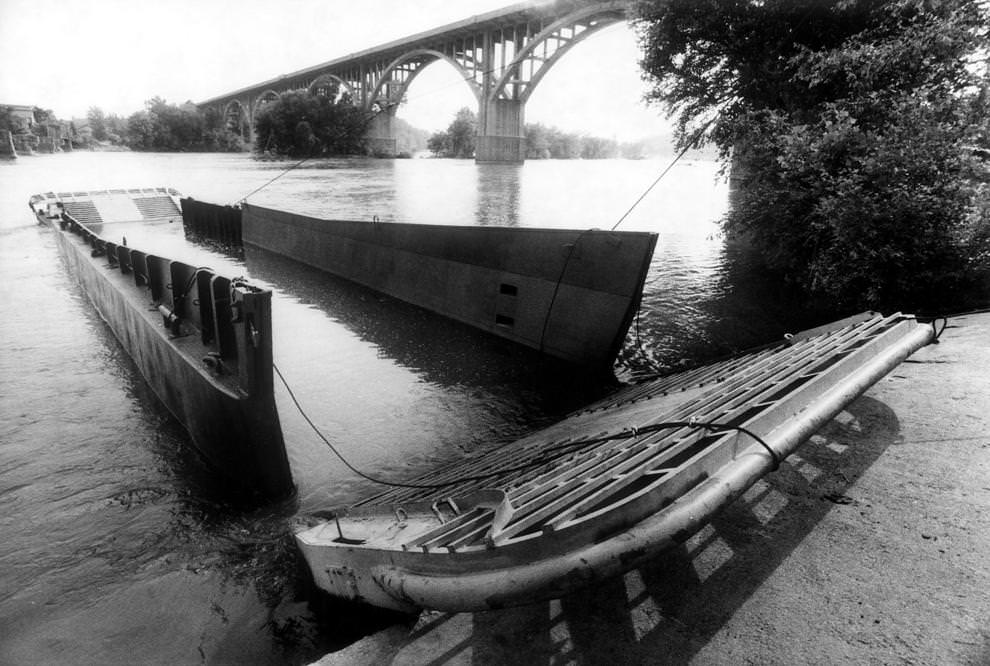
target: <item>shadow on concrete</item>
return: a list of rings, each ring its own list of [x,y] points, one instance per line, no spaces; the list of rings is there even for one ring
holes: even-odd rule
[[[780,469],[761,480],[682,546],[659,557],[652,565],[556,601],[507,610],[461,615],[436,615],[393,648],[392,655],[403,663],[462,663],[468,660],[475,664],[547,663],[684,664],[692,660],[815,528],[836,504],[856,504],[845,494],[888,448],[899,443],[899,421],[885,403],[862,396],[783,463]],[[443,649],[427,653],[427,645]],[[463,624],[459,632],[448,625]]]

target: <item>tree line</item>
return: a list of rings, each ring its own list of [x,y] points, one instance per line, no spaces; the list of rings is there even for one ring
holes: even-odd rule
[[[331,95],[319,95],[306,90],[288,91],[259,107],[255,118],[253,149],[260,155],[303,157],[367,154],[366,134],[374,114],[353,104],[348,94],[331,91]],[[230,152],[246,151],[250,147],[239,131],[229,128],[226,119],[212,109],[201,111],[191,103],[178,106],[156,97],[146,103],[146,108],[124,120],[103,114],[98,108],[91,109],[88,118],[94,138],[143,151],[185,151]],[[399,150],[411,152],[425,147],[426,135],[398,119],[393,120]]]
[[[568,132],[538,123],[525,125],[526,148],[525,159],[605,159],[619,157],[637,159],[645,156],[646,142],[620,143],[615,140]],[[454,158],[473,158],[476,150],[477,116],[471,109],[465,107],[459,110],[446,130],[433,133],[427,141],[427,147],[435,157]]]
[[[246,150],[246,144],[239,134],[226,128],[219,114],[209,112],[203,113],[194,104],[175,105],[157,97],[147,102],[144,109],[126,118],[113,114],[107,114],[99,107],[90,107],[84,119],[67,121],[57,119],[52,111],[38,108],[34,109],[34,128],[41,128],[52,125],[59,125],[74,148],[115,147],[143,151],[188,151],[229,152]],[[0,115],[0,128],[19,133],[32,132],[30,128],[12,118],[8,107]]]

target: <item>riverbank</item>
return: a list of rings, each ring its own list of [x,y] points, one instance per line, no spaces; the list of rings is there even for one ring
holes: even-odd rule
[[[953,317],[938,343],[924,348],[888,375],[682,548],[650,567],[558,601],[502,611],[468,614],[424,613],[405,625],[398,624],[321,659],[319,665],[399,663],[750,663],[773,664],[848,663],[976,664],[990,662],[990,584],[990,377],[990,313]]]

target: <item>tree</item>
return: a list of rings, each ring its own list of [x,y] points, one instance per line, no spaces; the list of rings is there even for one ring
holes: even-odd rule
[[[148,151],[155,149],[155,139],[156,131],[155,122],[150,112],[146,110],[134,113],[128,118],[127,125],[127,143],[133,150]]]
[[[92,133],[93,138],[99,141],[103,141],[107,140],[106,116],[102,109],[98,107],[91,107],[87,113],[87,117]]]
[[[598,137],[587,136],[582,138],[581,143],[581,159],[605,159],[614,157],[619,153],[618,143],[614,140],[606,139]]]
[[[971,225],[987,225],[987,215],[974,214],[974,189],[962,146],[972,138],[979,112],[972,59],[986,43],[987,16],[978,0],[741,0],[699,3],[692,0],[651,0],[640,3],[643,67],[653,85],[648,97],[664,103],[676,119],[681,147],[699,140],[715,142],[723,159],[742,171],[746,184],[725,221],[728,230],[750,235],[771,266],[812,294],[825,295],[840,304],[895,307],[927,305],[960,282],[961,268],[973,254]]]
[[[371,117],[363,110],[352,104],[350,97],[346,94],[329,96],[316,95],[306,90],[285,92],[278,100],[267,103],[259,110],[256,120],[256,151],[301,156],[357,154],[365,151],[365,136]]]
[[[427,148],[432,152],[435,157],[447,157],[450,153],[450,137],[447,132],[441,131],[432,134],[427,141]]]
[[[447,133],[450,138],[450,156],[457,158],[470,158],[474,157],[477,132],[477,117],[475,113],[465,106],[457,112],[454,120],[448,128]]]
[[[126,122],[114,116],[108,117],[105,123],[109,130],[109,138],[114,141],[114,135],[126,135],[126,144],[134,150],[167,152],[184,151],[236,152],[244,150],[244,143],[240,136],[223,127],[217,112],[202,113],[190,101],[178,107],[159,97],[155,97],[145,102],[145,110],[131,115]]]
[[[526,140],[526,159],[546,159],[550,157],[549,129],[543,125],[538,123],[536,124],[527,124],[525,128]]]
[[[475,152],[477,129],[477,118],[475,113],[465,106],[457,112],[454,119],[445,131],[436,132],[430,136],[427,142],[427,147],[436,157],[459,158],[472,158]]]

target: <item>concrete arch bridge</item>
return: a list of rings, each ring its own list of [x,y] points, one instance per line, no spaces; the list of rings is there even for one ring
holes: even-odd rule
[[[414,78],[427,66],[441,59],[455,68],[472,91],[478,106],[478,132],[475,158],[482,162],[522,162],[525,155],[524,119],[526,102],[549,69],[577,44],[602,29],[626,19],[630,11],[630,0],[546,0],[513,5],[304,69],[201,102],[197,107],[221,114],[228,126],[250,137],[258,109],[287,91],[305,89],[327,96],[349,94],[354,103],[374,114],[368,138],[375,152],[394,155],[396,142],[393,127],[396,110]]]

